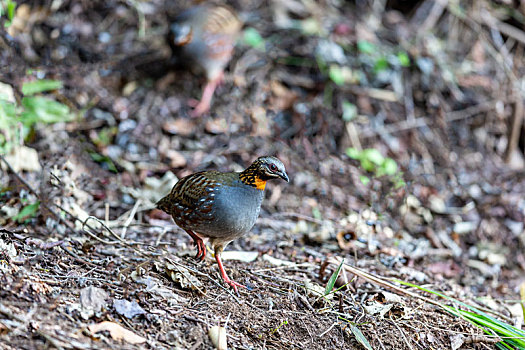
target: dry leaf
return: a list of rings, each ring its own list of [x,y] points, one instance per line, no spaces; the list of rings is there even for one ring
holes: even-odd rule
[[[389,303],[391,304],[385,304],[375,301],[370,301],[369,303],[365,304],[362,305],[367,314],[374,315],[378,315],[382,318],[385,314],[391,310],[394,305],[395,304]]]
[[[11,166],[16,172],[26,171],[31,172],[36,172],[41,170],[41,166],[39,162],[38,152],[35,149],[24,146],[20,146],[13,149],[12,153],[6,155],[5,159]]]
[[[273,79],[270,84],[271,89],[272,93],[269,104],[272,109],[279,110],[285,110],[293,106],[298,97],[296,93],[286,87],[281,83]]]
[[[0,323],[0,335],[4,335],[10,332],[10,330],[6,325],[1,322]]]
[[[295,266],[298,265],[292,262],[276,258],[275,258],[267,254],[264,254],[262,257],[263,260],[268,262],[273,265],[278,266]]]
[[[451,349],[454,350],[461,348],[464,343],[465,336],[462,334],[458,334],[454,335],[451,335],[450,337],[451,345]]]
[[[308,279],[305,279],[304,286],[307,291],[308,295],[314,297],[319,298],[324,296],[327,300],[331,300],[333,297],[333,293],[331,293],[325,296],[325,288],[324,288],[318,284]]]
[[[166,262],[165,267],[165,272],[172,280],[180,285],[182,289],[196,290],[203,294],[205,294],[203,290],[203,286],[202,282],[189,272],[186,268],[173,264]]]
[[[138,335],[133,332],[126,329],[114,322],[105,321],[100,323],[92,325],[88,327],[89,331],[94,334],[100,332],[105,331],[109,331],[112,339],[119,341],[119,340],[123,340],[128,343],[133,344],[140,344],[146,342],[147,339]]]

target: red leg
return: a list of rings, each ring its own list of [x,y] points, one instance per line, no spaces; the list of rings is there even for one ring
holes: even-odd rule
[[[203,93],[200,102],[194,105],[194,109],[191,114],[192,117],[196,117],[200,116],[205,113],[209,110],[214,92],[217,87],[222,81],[223,75],[222,72],[219,76],[207,82],[203,90]],[[193,105],[195,101],[191,102]]]
[[[218,248],[215,249],[215,255],[217,263],[218,263],[221,274],[222,277],[225,283],[229,285],[234,289],[237,294],[238,292],[237,287],[247,288],[247,287],[234,281],[229,278],[224,268],[221,260],[220,255],[222,251],[222,246],[220,249]]]
[[[194,242],[194,243],[197,247],[197,253],[195,257],[195,259],[199,259],[199,260],[203,261],[206,255],[206,247],[202,239],[197,235],[193,232],[189,230],[185,231],[193,238]]]

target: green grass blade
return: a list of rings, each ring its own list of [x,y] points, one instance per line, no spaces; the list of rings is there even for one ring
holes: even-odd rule
[[[373,350],[372,346],[370,344],[366,338],[357,326],[350,324],[350,329],[352,333],[358,342],[364,346],[367,350]]]
[[[498,348],[503,349],[507,348],[510,349],[517,348],[515,349],[525,350],[525,332],[511,325],[499,320],[476,308],[439,292],[422,287],[408,282],[397,280],[400,284],[416,288],[443,298],[466,308],[471,311],[464,310],[460,310],[455,307],[440,304],[442,308],[448,311],[454,315],[463,318],[477,326],[481,326],[487,334],[491,334],[486,328],[490,329],[503,339],[501,342],[497,343]]]
[[[344,261],[344,259],[343,259],[338,267],[331,276],[326,286],[324,294],[325,296],[329,294],[333,289],[335,285],[337,278],[338,277],[343,265]]]

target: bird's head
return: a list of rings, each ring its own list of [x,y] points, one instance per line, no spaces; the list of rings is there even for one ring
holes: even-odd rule
[[[192,41],[193,37],[193,31],[191,26],[187,23],[178,23],[176,22],[170,25],[170,33],[172,44],[176,46],[183,46],[187,44]]]
[[[283,163],[278,158],[271,156],[263,156],[254,161],[248,168],[241,173],[240,177],[243,182],[262,190],[265,188],[266,181],[279,178],[289,182],[289,178],[287,174]]]

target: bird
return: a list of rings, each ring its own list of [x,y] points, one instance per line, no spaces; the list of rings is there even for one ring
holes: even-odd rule
[[[230,279],[227,274],[222,263],[221,254],[225,247],[232,241],[244,235],[252,229],[259,215],[267,180],[280,179],[290,182],[283,163],[277,158],[272,156],[263,156],[258,158],[247,168],[241,172],[230,172],[206,171],[194,173],[182,178],[175,184],[170,193],[157,202],[157,208],[172,216],[176,224],[191,236],[197,249],[195,258],[202,261],[206,255],[206,248],[204,240],[208,239],[213,249],[222,279],[238,293],[237,287],[246,288],[245,286]]]
[[[233,54],[234,46],[243,25],[236,12],[230,7],[223,5],[204,4],[192,7],[184,11],[175,17],[169,28],[168,41],[172,51],[172,61],[180,63],[197,71],[204,72],[207,82],[203,90],[201,101],[193,101],[193,110],[191,115],[195,117],[202,115],[209,110],[215,89],[223,81],[224,71]]]

